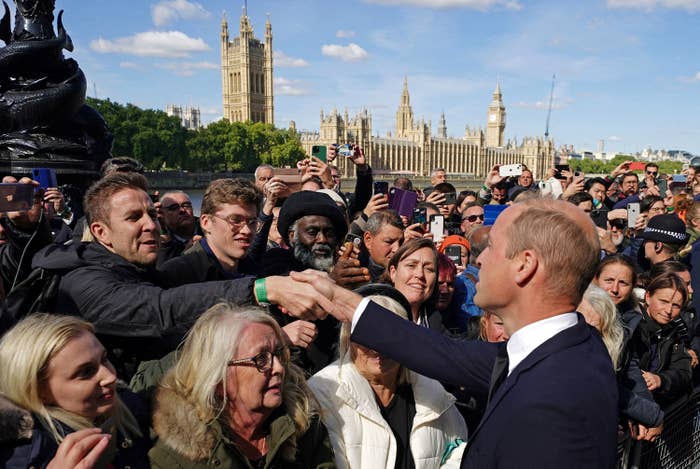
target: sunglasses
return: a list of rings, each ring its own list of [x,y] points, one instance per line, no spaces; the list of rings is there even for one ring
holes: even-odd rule
[[[623,219],[614,219],[609,222],[611,226],[621,230],[626,228],[627,226],[627,221]]]
[[[658,172],[654,171],[647,171],[645,172],[649,175],[657,176],[658,174]]]
[[[472,223],[478,220],[476,219],[484,220],[484,215],[482,214],[478,214],[480,215],[471,215],[467,217],[464,218],[463,221],[466,220],[471,223]]]

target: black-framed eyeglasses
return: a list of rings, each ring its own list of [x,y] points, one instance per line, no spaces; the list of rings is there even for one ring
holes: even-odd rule
[[[225,222],[235,231],[240,231],[245,224],[253,231],[257,232],[260,227],[262,223],[258,218],[247,218],[239,216],[222,217],[214,214],[210,215]]]
[[[228,366],[253,366],[261,373],[265,373],[272,369],[273,363],[273,358],[277,358],[283,366],[288,366],[290,359],[289,348],[286,346],[280,346],[271,351],[270,350],[264,351],[252,357],[240,359],[232,360],[227,363]]]
[[[471,215],[464,218],[463,220],[467,220],[468,222],[473,223],[478,219],[483,221],[484,219],[484,214],[479,214],[477,215]]]
[[[163,208],[168,211],[171,212],[179,211],[180,209],[191,210],[193,209],[193,206],[191,202],[185,202],[181,204],[175,203],[174,203]]]

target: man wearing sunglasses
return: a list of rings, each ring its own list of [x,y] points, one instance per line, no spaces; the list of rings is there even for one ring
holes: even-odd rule
[[[181,254],[196,241],[195,236],[201,236],[198,218],[194,216],[193,207],[189,195],[182,191],[168,191],[160,197],[160,201],[159,218],[161,222],[164,238],[161,243],[158,260],[158,265]]]
[[[462,232],[465,236],[477,227],[483,225],[484,221],[484,210],[482,206],[475,202],[467,204],[462,212],[460,228]]]

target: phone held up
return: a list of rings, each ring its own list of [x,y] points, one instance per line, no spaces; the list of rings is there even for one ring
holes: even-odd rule
[[[327,147],[325,146],[314,145],[313,147],[312,145],[312,150],[311,155],[319,159],[324,163],[328,162],[327,161]]]
[[[444,216],[440,214],[441,215],[434,215],[429,216],[429,232],[433,234],[433,241],[441,241],[444,237]]]
[[[387,195],[388,193],[389,186],[388,182],[384,181],[375,181],[373,184],[373,189],[374,195],[380,194]]]
[[[629,203],[627,206],[627,227],[634,228],[636,224],[640,214],[640,204],[635,202],[636,203]]]
[[[501,165],[499,168],[499,175],[502,177],[518,176],[522,175],[522,164],[512,164],[508,165]]]

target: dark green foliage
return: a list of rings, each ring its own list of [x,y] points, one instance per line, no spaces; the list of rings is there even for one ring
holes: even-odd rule
[[[149,169],[180,169],[194,171],[228,171],[251,172],[261,163],[268,163],[276,166],[293,165],[306,155],[296,134],[287,130],[275,129],[272,125],[248,122],[242,123],[231,123],[224,119],[214,122],[199,130],[189,131],[181,127],[179,119],[167,116],[163,111],[141,109],[131,104],[123,105],[111,101],[88,98],[88,103],[103,115],[115,137],[113,152],[114,156],[131,156],[138,159]]]

